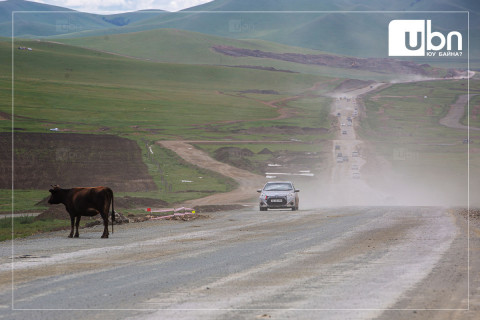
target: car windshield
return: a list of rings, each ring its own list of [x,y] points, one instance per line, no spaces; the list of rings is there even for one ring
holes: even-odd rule
[[[264,190],[265,191],[288,191],[293,189],[292,185],[289,183],[273,183],[265,185]]]

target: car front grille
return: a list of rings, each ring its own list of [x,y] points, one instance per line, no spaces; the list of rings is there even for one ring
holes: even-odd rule
[[[287,199],[283,197],[272,197],[267,199],[267,204],[270,206],[285,206],[287,203]]]

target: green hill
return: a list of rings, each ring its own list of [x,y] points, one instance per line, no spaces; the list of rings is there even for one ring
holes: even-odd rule
[[[9,0],[5,1],[0,1],[0,36],[12,36],[12,11],[14,16],[14,36],[27,38],[58,35],[86,31],[99,30],[111,28],[120,28],[126,25],[137,22],[143,19],[148,19],[161,13],[157,10],[152,12],[148,10],[109,15],[100,15],[80,12],[62,7],[21,0]]]
[[[314,0],[217,0],[176,13],[152,11],[141,12],[110,16],[103,16],[80,13],[31,15],[19,14],[14,33],[18,37],[87,37],[136,32],[164,28],[178,29],[237,39],[260,39],[300,47],[359,57],[387,57],[387,49],[388,23],[394,19],[432,19],[435,30],[446,32],[456,30],[464,34],[464,47],[467,48],[467,10],[470,18],[470,54],[474,62],[480,54],[480,2],[465,0],[411,0],[407,1],[381,0],[362,1],[357,0],[320,1]],[[7,36],[11,35],[8,11],[17,10],[37,10],[50,11],[57,7],[35,4],[26,1],[11,0],[0,3],[0,17],[4,17],[0,26],[0,35]],[[456,11],[459,13],[442,13],[442,11]],[[27,15],[28,19],[19,19],[23,15]],[[422,60],[432,62],[431,58]]]
[[[55,40],[58,42],[115,54],[157,62],[181,64],[214,65],[249,68],[261,68],[273,71],[293,72],[338,77],[362,79],[372,79],[384,81],[405,76],[416,75],[420,76],[439,77],[446,75],[446,71],[416,64],[397,60],[379,58],[363,59],[333,55],[320,51],[260,40],[242,40],[208,35],[194,32],[171,29],[159,29],[132,33],[80,38],[61,39]]]
[[[214,66],[159,63],[126,58],[61,44],[32,41],[21,41],[16,44],[31,47],[33,51],[15,51],[15,125],[19,130],[31,132],[43,132],[53,127],[60,127],[70,132],[89,133],[101,132],[100,128],[108,128],[107,133],[130,136],[140,133],[144,135],[158,135],[165,131],[167,136],[182,136],[188,138],[197,138],[199,134],[195,127],[217,122],[251,120],[253,114],[260,119],[273,117],[277,114],[261,101],[301,93],[318,82],[327,81],[325,77],[303,74]],[[11,99],[10,66],[3,64],[1,68],[0,89],[3,93],[0,102],[0,112],[4,115],[10,114]],[[253,90],[276,90],[277,96],[264,95],[253,99],[238,93]],[[11,52],[10,43],[0,42],[0,58],[8,60]],[[8,132],[12,129],[9,121],[0,121],[1,131]],[[219,134],[205,132],[206,136],[215,136]],[[328,88],[336,83],[330,82]]]
[[[188,64],[226,65],[231,66],[257,66],[265,68],[274,68],[278,70],[290,71],[311,74],[318,74],[344,77],[369,78],[383,78],[387,75],[381,75],[366,71],[357,72],[356,70],[340,70],[323,66],[312,67],[307,65],[270,59],[266,59],[250,57],[232,57],[213,51],[212,46],[219,45],[278,53],[291,52],[302,54],[319,54],[323,53],[315,50],[289,46],[261,40],[240,40],[209,35],[187,31],[171,29],[159,29],[132,33],[103,36],[65,39],[56,39],[55,41],[80,47],[104,51],[157,62]]]

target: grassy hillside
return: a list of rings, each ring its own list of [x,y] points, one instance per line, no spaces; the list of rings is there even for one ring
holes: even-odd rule
[[[15,51],[15,113],[18,118],[15,125],[25,130],[37,132],[60,125],[72,132],[93,132],[107,126],[112,134],[131,135],[140,130],[163,131],[169,136],[198,137],[198,132],[187,130],[194,126],[230,121],[252,120],[252,115],[260,119],[275,117],[276,112],[259,100],[249,99],[236,94],[240,91],[251,90],[274,90],[284,95],[295,95],[319,82],[328,80],[319,76],[228,67],[156,63],[125,58],[74,47],[44,42],[21,42],[17,44],[32,47],[33,51]],[[2,111],[9,113],[9,98],[7,94],[2,97]],[[10,53],[9,45],[2,42],[0,56],[7,58]],[[3,81],[2,89],[6,93],[11,89],[6,76]],[[9,73],[9,66],[4,64],[3,69],[5,75]],[[2,127],[3,132],[11,129],[5,122]]]
[[[387,32],[388,22],[393,19],[431,19],[443,33],[453,30],[461,31],[467,39],[467,11],[469,12],[471,45],[470,49],[473,57],[477,56],[480,51],[480,2],[465,0],[456,1],[450,0],[421,0],[415,1],[373,0],[369,1],[353,0],[324,1],[306,0],[295,1],[283,0],[216,0],[211,2],[188,9],[183,11],[246,11],[228,18],[239,20],[241,28],[229,34],[221,26],[225,23],[225,19],[211,15],[185,16],[183,23],[179,21],[174,22],[174,27],[190,30],[233,37],[252,38],[259,38],[291,45],[317,49],[334,53],[366,57],[387,57]],[[319,14],[292,14],[287,17],[283,14],[253,14],[248,11],[282,11],[286,12],[305,11],[324,11]],[[213,23],[217,23],[217,27],[212,33],[212,28],[205,29],[203,21],[208,19]],[[440,11],[454,11],[459,13],[453,14],[441,14]],[[408,11],[419,11],[422,13],[403,13]],[[386,14],[381,11],[397,11]],[[145,23],[154,21],[159,19],[149,19]]]
[[[20,0],[9,0],[5,1],[0,1],[0,36],[12,36],[12,12],[14,12],[14,36],[19,37],[29,37],[48,36],[71,33],[81,32],[87,30],[98,30],[112,28],[120,28],[126,25],[138,22],[155,16],[161,13],[159,10],[151,11],[147,10],[108,15],[102,15],[79,12],[67,8],[35,2]]]
[[[151,143],[160,139],[230,140],[283,140],[294,139],[306,141],[317,141],[329,137],[328,107],[331,100],[324,98],[315,98],[315,94],[331,90],[340,83],[341,79],[323,77],[318,75],[269,71],[253,69],[203,65],[162,63],[128,58],[63,44],[35,41],[17,41],[14,45],[32,47],[32,51],[14,49],[14,131],[24,133],[42,133],[48,135],[58,135],[69,133],[116,135],[137,141],[149,172],[158,187],[158,191],[140,194],[144,197],[160,198],[168,202],[181,201],[231,189],[231,183],[222,178],[186,165],[175,156]],[[3,63],[0,67],[0,132],[11,132],[11,66]],[[8,62],[11,58],[11,42],[0,42],[0,59]],[[30,201],[23,199],[17,208],[32,208],[34,198]],[[282,102],[276,109],[272,101],[297,96],[296,100]],[[195,181],[191,184],[181,183],[181,179]],[[41,158],[49,158],[46,149]],[[0,191],[0,195],[8,195],[7,190]],[[291,115],[287,117],[278,117],[283,113]],[[82,157],[83,153],[77,151],[75,155]],[[51,128],[58,128],[58,132],[51,132]],[[135,197],[138,193],[126,193]],[[56,166],[54,157],[51,165]],[[97,151],[101,160],[101,151]]]
[[[287,0],[217,0],[175,13],[147,11],[104,16],[81,13],[65,13],[51,14],[47,12],[59,8],[31,2],[10,0],[5,2],[0,2],[0,15],[5,17],[0,24],[0,35],[11,36],[9,13],[13,10],[42,10],[44,14],[18,14],[15,30],[16,37],[86,37],[128,33],[164,28],[179,29],[237,39],[259,39],[346,55],[361,57],[387,57],[388,23],[394,19],[432,19],[434,30],[446,33],[455,29],[463,33],[465,49],[467,45],[467,10],[470,21],[470,53],[476,66],[479,62],[477,57],[480,50],[480,5],[476,2],[467,0],[455,1],[451,0],[383,1],[342,0],[333,2],[312,0],[291,1]],[[434,60],[439,64],[450,63],[446,59]],[[415,58],[418,62],[427,62],[433,59]],[[457,13],[446,13],[454,10]]]
[[[92,37],[88,37],[54,40],[63,43],[103,51],[159,62],[187,64],[201,64],[239,66],[259,66],[265,68],[274,68],[279,70],[299,72],[304,74],[363,79],[374,79],[380,81],[387,81],[391,79],[398,79],[399,74],[387,66],[376,70],[351,68],[349,63],[347,67],[340,68],[327,65],[311,65],[277,59],[254,56],[243,57],[226,55],[214,50],[213,46],[226,46],[270,53],[290,53],[304,55],[317,55],[326,53],[320,51],[290,46],[262,40],[240,40],[203,34],[194,32],[172,29],[159,29],[147,31]],[[386,63],[383,61],[377,61],[378,65]]]

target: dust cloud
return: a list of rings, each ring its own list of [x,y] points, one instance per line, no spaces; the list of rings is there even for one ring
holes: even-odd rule
[[[381,156],[369,142],[360,140],[355,131],[359,124],[358,115],[361,111],[359,104],[362,95],[386,84],[378,83],[370,84],[366,86],[346,89],[342,92],[336,92],[331,96],[335,99],[330,112],[338,121],[336,140],[331,141],[331,156],[326,160],[327,164],[324,171],[317,175],[315,179],[305,180],[296,185],[302,189],[301,207],[306,209],[313,208],[335,206],[436,206],[445,207],[475,205],[479,205],[479,200],[469,196],[477,193],[480,188],[478,181],[468,178],[468,153],[457,155],[453,162],[448,159],[436,159],[430,162],[432,155],[413,152],[399,148],[389,157]],[[409,81],[419,81],[421,77],[414,77]]]

